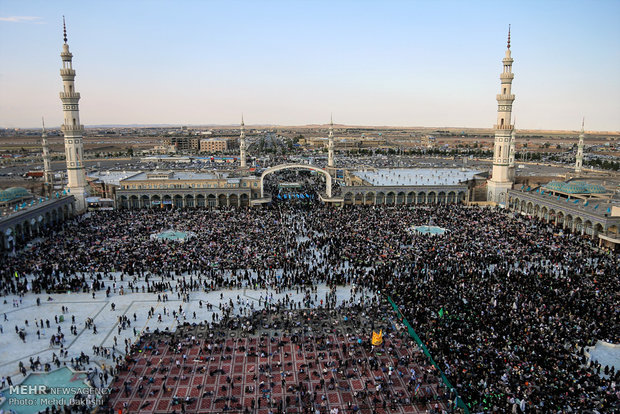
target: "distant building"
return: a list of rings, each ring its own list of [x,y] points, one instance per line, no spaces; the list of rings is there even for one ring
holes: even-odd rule
[[[158,145],[160,146],[155,146],[152,151],[158,154],[173,154],[177,152],[177,147],[174,145]]]
[[[164,139],[164,146],[175,146],[177,151],[188,152],[195,151],[199,151],[199,146],[200,138],[197,136],[193,136],[185,135],[183,136],[175,136]]]
[[[206,152],[210,153],[217,152],[222,152],[228,149],[228,141],[223,139],[209,138],[211,139],[200,139],[200,152]]]

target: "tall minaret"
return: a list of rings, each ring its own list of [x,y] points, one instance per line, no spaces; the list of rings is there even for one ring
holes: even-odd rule
[[[46,132],[45,129],[44,120],[42,117],[42,150],[44,169],[44,177],[43,175],[45,185],[49,187],[50,192],[53,185],[53,172],[51,166],[51,162],[48,144]]]
[[[582,119],[582,126],[581,131],[579,137],[578,147],[577,151],[575,169],[575,173],[581,173],[582,169],[583,162],[583,158],[584,140],[585,136],[584,129],[584,125],[585,119]]]
[[[241,168],[246,168],[246,148],[245,133],[245,129],[243,117],[243,113],[242,116],[241,122],[240,143],[240,163]]]
[[[333,118],[334,117],[330,116],[330,122],[328,138],[328,167],[334,167],[334,145],[333,124]]]
[[[512,189],[512,183],[509,173],[509,167],[510,143],[513,127],[511,120],[512,105],[515,97],[511,92],[511,86],[514,75],[512,72],[512,67],[513,59],[511,58],[510,43],[510,26],[509,28],[506,54],[503,60],[503,70],[500,75],[501,85],[501,93],[497,95],[498,109],[498,113],[497,124],[494,126],[495,130],[495,138],[493,162],[492,177],[487,183],[487,201],[491,201],[502,204],[506,203],[507,190]]]
[[[509,173],[510,181],[514,182],[516,173],[515,172],[515,166],[516,144],[516,128],[514,128],[514,124],[516,124],[516,116],[513,124],[513,128],[511,136],[509,151]]]
[[[63,28],[64,40],[63,49],[61,55],[63,66],[60,72],[63,82],[63,92],[60,93],[60,98],[63,104],[64,122],[61,128],[64,135],[66,160],[68,183],[68,188],[76,200],[76,207],[77,211],[82,211],[86,209],[85,194],[87,184],[83,162],[83,135],[84,127],[80,123],[78,103],[81,95],[75,91],[74,85],[75,71],[72,67],[72,55],[69,50],[67,42],[66,26],[63,15]]]

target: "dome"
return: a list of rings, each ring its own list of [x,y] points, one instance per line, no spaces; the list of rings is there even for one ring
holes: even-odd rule
[[[0,191],[0,202],[9,202],[13,200],[25,197],[30,197],[30,193],[26,189],[22,187],[14,187],[4,190]]]
[[[557,191],[569,194],[597,194],[608,193],[607,189],[603,186],[598,184],[594,184],[583,181],[574,181],[564,182],[552,181],[543,186],[543,188],[553,191]]]

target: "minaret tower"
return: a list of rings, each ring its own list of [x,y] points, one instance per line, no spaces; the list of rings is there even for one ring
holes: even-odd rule
[[[516,174],[515,166],[516,144],[516,129],[514,126],[516,123],[516,117],[514,118],[513,128],[511,136],[509,151],[509,173],[510,181],[514,182]]]
[[[61,55],[63,66],[60,72],[63,82],[63,92],[60,93],[60,98],[63,104],[64,124],[60,127],[64,135],[66,161],[68,182],[68,188],[70,192],[76,199],[76,211],[84,211],[86,207],[85,200],[86,180],[83,162],[83,135],[84,127],[81,125],[79,115],[79,106],[80,94],[75,91],[74,85],[75,71],[72,67],[72,58],[67,41],[66,25],[63,16],[63,28],[64,40],[63,49]]]
[[[328,138],[328,167],[334,167],[334,145],[333,124],[333,117],[330,116],[330,122]]]
[[[582,173],[583,157],[584,141],[585,137],[584,128],[584,123],[585,119],[582,119],[582,126],[581,131],[579,137],[578,147],[577,151],[575,169],[575,173]]]
[[[491,201],[504,204],[507,199],[507,190],[511,189],[513,184],[510,178],[509,171],[509,166],[510,144],[512,132],[514,127],[511,123],[511,119],[512,105],[515,97],[511,92],[511,86],[514,75],[512,72],[512,67],[513,59],[511,58],[510,43],[510,26],[509,28],[506,55],[503,60],[503,70],[500,75],[501,85],[501,93],[497,95],[498,109],[498,113],[497,124],[494,126],[495,130],[495,139],[493,161],[492,177],[487,183],[487,201]]]
[[[241,168],[246,168],[246,146],[245,133],[245,129],[243,115],[242,116],[241,122],[240,143],[240,164]]]
[[[49,186],[50,194],[53,184],[53,174],[51,166],[51,162],[48,144],[46,132],[45,129],[44,120],[42,117],[42,150],[44,169],[44,177],[43,175],[45,185]]]

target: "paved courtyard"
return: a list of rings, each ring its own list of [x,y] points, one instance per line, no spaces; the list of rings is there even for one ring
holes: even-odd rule
[[[167,292],[169,300],[157,302],[158,293],[128,293],[128,280],[122,282],[117,278],[115,290],[107,298],[104,291],[97,292],[94,300],[91,293],[35,294],[30,293],[21,297],[10,295],[0,299],[0,325],[2,329],[0,336],[0,376],[11,376],[13,383],[18,383],[23,376],[19,372],[18,365],[21,360],[27,369],[30,365],[30,358],[37,359],[43,364],[52,362],[52,353],[59,355],[60,347],[50,345],[51,335],[57,334],[59,326],[64,334],[64,348],[69,354],[59,359],[68,365],[71,359],[79,356],[81,352],[91,356],[91,363],[111,365],[112,360],[105,357],[93,357],[93,346],[107,348],[118,357],[124,355],[126,338],[133,343],[142,332],[148,332],[156,329],[173,331],[179,322],[199,322],[203,320],[211,322],[214,314],[221,314],[220,305],[228,304],[232,301],[235,307],[233,313],[240,314],[240,303],[259,309],[264,306],[267,290],[241,289],[227,289],[208,292],[198,291],[189,293],[189,302],[185,302],[174,292]],[[290,300],[297,302],[304,300],[304,292],[292,290],[279,293],[269,290],[270,302],[274,303],[288,295]],[[336,292],[338,303],[351,298],[351,287],[339,287]],[[318,285],[316,295],[318,305],[329,290],[325,285]],[[118,319],[122,316],[127,317],[131,325],[122,330]],[[85,326],[85,320],[91,318],[97,332]],[[77,335],[71,334],[72,317],[76,319]],[[180,306],[185,316],[173,317],[173,311],[178,312]],[[16,327],[25,333],[25,342],[16,332]],[[37,328],[35,322],[45,322],[45,328]],[[141,289],[143,280],[133,284]],[[148,311],[154,309],[153,317],[148,318]],[[119,294],[122,287],[126,294]],[[207,308],[207,304],[213,305],[211,310]],[[151,284],[159,279],[150,279]],[[41,305],[36,305],[39,297]],[[51,322],[48,329],[46,321]],[[65,307],[64,315],[61,307]],[[61,315],[65,321],[60,321]]]

